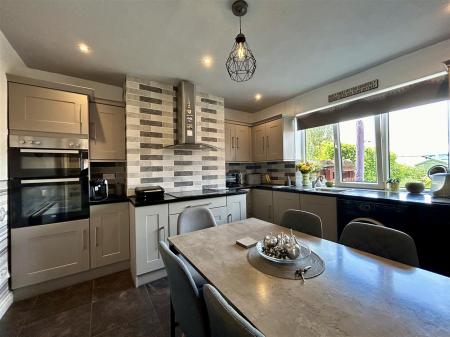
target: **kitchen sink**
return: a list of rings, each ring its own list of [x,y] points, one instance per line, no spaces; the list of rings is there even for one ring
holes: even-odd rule
[[[345,188],[333,187],[317,187],[311,190],[313,190],[323,192],[330,192],[339,193],[349,190]]]

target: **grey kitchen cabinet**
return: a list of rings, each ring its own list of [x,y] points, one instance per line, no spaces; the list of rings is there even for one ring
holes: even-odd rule
[[[253,160],[256,161],[295,160],[295,120],[292,118],[285,117],[287,118],[281,118],[257,125],[252,128],[253,142]]]
[[[226,219],[226,223],[229,223],[245,219],[247,218],[247,194],[238,194],[240,195],[227,196],[227,200],[226,213],[227,211]]]
[[[243,125],[228,123],[228,121],[225,125],[225,158],[227,162],[247,162],[251,161],[251,148],[252,150],[251,141],[251,128],[247,126]]]
[[[91,103],[90,106],[90,115],[89,119],[90,123],[90,142],[90,156],[91,160],[105,160],[124,161],[126,160],[125,129],[125,109],[121,106],[116,106],[107,104]]]
[[[272,191],[268,190],[252,189],[252,211],[254,217],[265,221],[273,223],[273,206]]]
[[[274,223],[280,225],[282,217],[285,211],[291,209],[296,209],[296,210],[300,209],[300,195],[296,193],[285,192],[277,191],[273,191],[273,203]]]
[[[300,194],[300,209],[306,211],[313,213],[317,215],[321,218],[322,222],[323,238],[332,241],[337,242],[337,205],[336,198],[334,197],[323,196],[306,194]]]
[[[163,261],[159,251],[159,241],[165,241],[169,235],[169,209],[168,204],[157,205],[141,207],[135,207],[130,204],[130,241],[131,261],[130,265],[131,271],[135,285],[140,285],[139,276],[164,268]]]
[[[64,222],[20,228],[15,228],[11,230],[11,261],[12,275],[11,280],[13,289],[31,285],[88,270],[90,265],[89,260],[89,219]]]
[[[107,265],[123,261],[128,260],[130,256],[129,241],[129,209],[128,202],[96,205],[90,207],[90,227],[91,249],[91,267],[93,268]]]
[[[11,130],[58,133],[82,135],[88,135],[88,98],[86,95],[45,88],[36,86],[9,82],[8,85],[9,127]]]

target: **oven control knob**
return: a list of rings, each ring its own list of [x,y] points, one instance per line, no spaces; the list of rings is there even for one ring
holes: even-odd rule
[[[76,146],[75,147],[79,148],[80,146],[80,144],[78,143],[74,145]]]
[[[38,145],[42,144],[41,143],[41,141],[34,141],[33,144]]]
[[[20,145],[21,144],[25,144],[26,143],[25,140],[21,139],[22,140],[19,140]]]
[[[75,145],[73,143],[69,143],[69,147],[73,147]]]

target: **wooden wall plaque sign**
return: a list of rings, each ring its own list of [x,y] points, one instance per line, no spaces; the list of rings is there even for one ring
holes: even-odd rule
[[[355,86],[351,88],[347,89],[328,95],[328,102],[333,102],[339,100],[365,92],[378,88],[379,84],[379,81],[380,80],[377,79]]]

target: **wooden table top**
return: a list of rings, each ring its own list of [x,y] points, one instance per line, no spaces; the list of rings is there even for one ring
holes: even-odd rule
[[[285,228],[257,219],[250,219],[169,238],[174,247],[212,284],[256,327],[268,337],[301,336],[354,336],[363,337],[450,336],[450,278],[355,250],[336,243],[297,232],[294,233],[325,261],[325,273],[306,281],[283,279],[267,275],[253,268],[247,260],[247,250],[235,244],[236,240],[247,236],[259,240],[269,233],[288,232]]]

